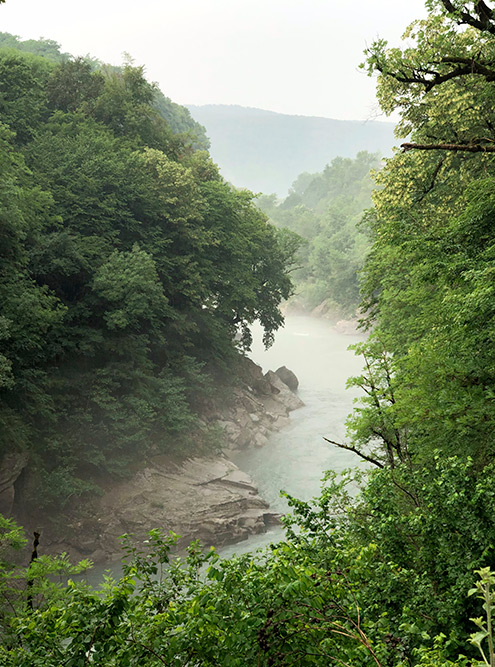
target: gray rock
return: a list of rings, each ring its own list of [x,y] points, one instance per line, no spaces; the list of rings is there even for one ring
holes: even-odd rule
[[[224,421],[220,420],[216,423],[223,429],[223,431],[228,440],[234,443],[241,433],[241,429],[239,425],[231,421]]]
[[[278,368],[275,372],[280,378],[289,388],[292,391],[296,391],[299,385],[298,377],[289,369],[285,366],[281,366],[283,367]]]
[[[251,534],[265,531],[265,516],[268,505],[260,496],[250,477],[239,469],[234,463],[223,457],[197,458],[186,460],[180,465],[172,463],[163,457],[156,457],[146,467],[129,480],[114,485],[97,503],[96,510],[99,514],[100,533],[92,548],[104,550],[108,559],[120,557],[119,536],[125,533],[133,533],[137,540],[145,539],[147,530],[156,527],[180,533],[182,545],[199,538],[206,544],[219,545],[245,539]],[[89,545],[86,537],[80,551],[86,551]]]
[[[268,443],[268,438],[264,435],[261,433],[259,433],[254,437],[253,442],[254,446],[260,448],[265,447]]]
[[[276,420],[273,425],[276,431],[277,430],[278,431],[286,427],[290,424],[290,418],[287,416],[281,416],[276,419]]]
[[[304,405],[303,401],[291,391],[287,385],[283,382],[277,374],[272,371],[268,371],[265,375],[265,377],[270,384],[275,395],[276,400],[283,404],[290,412]]]

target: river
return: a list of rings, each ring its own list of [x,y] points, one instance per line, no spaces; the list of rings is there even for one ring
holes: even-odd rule
[[[345,436],[345,421],[358,394],[356,389],[345,389],[347,377],[362,372],[362,360],[346,348],[364,338],[361,334],[348,335],[337,333],[329,322],[307,316],[287,316],[284,328],[277,332],[274,345],[266,351],[262,345],[262,327],[254,327],[251,358],[266,371],[285,365],[295,373],[299,380],[298,394],[306,405],[291,413],[291,423],[281,431],[272,435],[264,448],[244,450],[235,456],[234,462],[252,477],[262,497],[266,499],[274,510],[283,513],[287,510],[287,502],[279,495],[282,489],[296,497],[306,500],[318,495],[322,476],[326,470],[332,469],[338,472],[362,463],[358,457],[325,442],[323,436],[340,442]],[[283,538],[283,528],[274,528],[265,534],[253,536],[247,540],[218,550],[223,558],[253,550]],[[98,584],[107,566],[97,566],[82,578],[93,584]],[[120,564],[109,565],[114,577],[121,574]]]
[[[346,468],[360,465],[360,459],[351,453],[328,444],[322,436],[338,441],[345,439],[345,421],[353,406],[353,399],[360,395],[355,388],[345,389],[348,376],[360,374],[363,360],[347,349],[351,344],[364,340],[363,334],[348,335],[336,332],[328,321],[302,316],[289,315],[283,329],[277,332],[274,345],[265,351],[261,341],[261,328],[253,328],[254,341],[250,357],[266,371],[285,365],[295,373],[299,380],[298,394],[306,406],[291,413],[291,423],[280,432],[272,435],[266,448],[245,450],[236,455],[233,461],[252,477],[261,494],[275,510],[284,513],[287,509],[287,502],[279,496],[281,489],[305,501],[318,494],[323,473],[330,469],[339,472]],[[227,556],[255,549],[281,537],[283,529],[274,529],[265,535],[255,536],[244,542],[221,549],[220,554]]]

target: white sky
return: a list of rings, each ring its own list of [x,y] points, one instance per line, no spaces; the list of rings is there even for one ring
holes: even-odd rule
[[[291,114],[312,115],[340,119],[364,120],[376,117],[377,107],[374,96],[375,82],[358,69],[364,48],[378,36],[385,38],[393,45],[398,45],[403,31],[410,22],[425,15],[424,0],[218,0],[7,0],[0,8],[0,29],[26,39],[43,37],[57,41],[63,50],[77,56],[89,54],[111,64],[120,64],[127,51],[138,65],[145,65],[148,79],[158,82],[164,94],[181,104],[237,104]]]

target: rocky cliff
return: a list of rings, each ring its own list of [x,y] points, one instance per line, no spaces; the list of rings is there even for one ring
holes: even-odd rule
[[[261,368],[246,358],[242,363],[240,383],[232,390],[232,398],[203,417],[219,433],[221,454],[178,461],[162,456],[155,456],[147,460],[131,478],[123,481],[109,480],[104,494],[76,512],[74,521],[60,530],[55,526],[42,528],[43,552],[58,553],[65,551],[74,559],[88,557],[97,562],[116,560],[121,556],[119,537],[125,533],[133,534],[136,541],[144,541],[148,530],[156,527],[181,535],[180,546],[199,538],[203,544],[218,546],[246,539],[249,535],[263,532],[278,519],[261,497],[249,476],[241,471],[228,457],[233,451],[252,446],[259,447],[267,445],[269,434],[288,424],[290,412],[304,404],[281,378],[285,377],[294,387],[298,380],[286,368],[263,375]],[[3,493],[13,495],[13,479],[10,490]]]

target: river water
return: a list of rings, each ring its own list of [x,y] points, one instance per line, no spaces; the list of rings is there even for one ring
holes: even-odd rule
[[[282,513],[287,511],[287,502],[279,496],[281,489],[300,499],[306,500],[318,495],[323,474],[327,470],[341,471],[346,468],[361,465],[358,456],[324,442],[323,436],[336,441],[345,440],[345,421],[353,406],[353,400],[360,395],[355,388],[345,389],[348,376],[360,374],[363,360],[347,349],[351,344],[364,340],[363,334],[346,335],[336,332],[329,322],[307,316],[287,316],[284,328],[277,332],[274,345],[265,351],[261,341],[261,328],[253,328],[254,342],[250,357],[266,371],[285,365],[295,373],[299,380],[298,394],[306,406],[291,413],[291,423],[280,432],[272,435],[264,448],[246,450],[236,455],[233,461],[252,477],[262,497],[266,499],[274,510]],[[265,535],[255,536],[244,542],[224,548],[219,552],[225,556],[245,552],[279,539],[283,533],[278,527]]]
[[[325,442],[323,436],[340,442],[345,436],[345,421],[353,406],[353,399],[359,395],[356,389],[345,389],[348,376],[359,374],[362,369],[362,360],[347,347],[365,338],[360,334],[348,335],[337,333],[329,322],[307,316],[287,316],[284,328],[277,332],[274,346],[264,351],[261,327],[254,327],[251,358],[266,371],[285,365],[297,375],[299,382],[298,394],[306,405],[291,413],[291,423],[281,431],[272,435],[264,448],[244,450],[236,455],[234,462],[253,479],[262,497],[269,502],[273,510],[282,513],[287,512],[287,502],[279,496],[281,489],[300,499],[306,500],[318,495],[323,474],[328,469],[338,471],[363,464],[358,457]],[[283,529],[276,527],[262,535],[254,535],[248,540],[217,550],[223,558],[253,550],[283,538]],[[102,572],[109,567],[113,575],[117,577],[121,574],[120,564],[93,567],[83,578],[96,586],[101,580]]]

